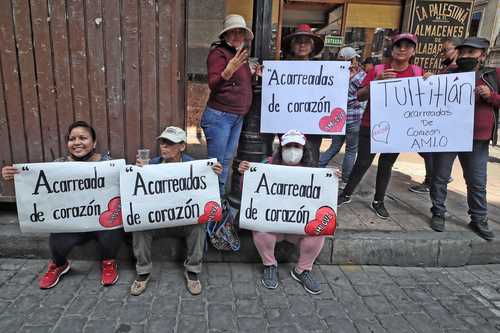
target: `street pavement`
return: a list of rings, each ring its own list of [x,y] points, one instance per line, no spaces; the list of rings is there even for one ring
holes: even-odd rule
[[[163,261],[155,266],[152,280],[145,294],[135,297],[128,294],[130,284],[134,277],[134,270],[130,263],[120,264],[120,281],[114,286],[105,288],[99,285],[100,271],[97,261],[73,261],[71,272],[63,278],[59,285],[50,290],[38,290],[37,275],[45,269],[46,260],[15,259],[3,258],[0,262],[0,332],[260,332],[372,332],[417,333],[440,332],[500,332],[500,265],[470,266],[451,268],[418,268],[406,267],[317,265],[313,272],[322,284],[322,294],[314,296],[307,294],[301,286],[289,276],[290,264],[280,266],[280,287],[275,290],[266,290],[260,283],[260,265],[236,263],[210,263],[205,265],[202,280],[204,288],[201,296],[191,296],[185,289],[180,264]]]

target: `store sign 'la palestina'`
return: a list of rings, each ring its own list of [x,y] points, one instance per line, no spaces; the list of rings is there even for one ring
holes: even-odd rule
[[[472,1],[447,1],[445,2],[437,0],[414,0],[414,13],[410,29],[411,32],[418,36],[418,43],[416,51],[415,63],[423,68],[427,71],[438,73],[441,68],[441,58],[440,53],[442,46],[442,42],[447,38],[461,38],[465,37],[471,10]]]

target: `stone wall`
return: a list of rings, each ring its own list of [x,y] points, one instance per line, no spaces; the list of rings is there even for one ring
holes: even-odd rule
[[[225,14],[225,0],[188,0],[187,45],[187,60],[186,69],[188,77],[187,88],[186,125],[190,152],[196,155],[203,155],[204,151],[205,143],[201,128],[199,126],[200,119],[208,98],[209,92],[206,75],[206,60],[211,43],[215,41],[219,32],[221,31]]]
[[[188,34],[187,71],[191,78],[206,75],[206,59],[209,50],[210,44],[216,40],[218,34],[221,30],[225,14],[225,0],[188,0],[188,24],[187,28]]]
[[[203,141],[201,137],[201,130],[199,127],[200,119],[208,99],[209,91],[207,84],[193,81],[188,81],[187,88],[187,109],[186,120],[189,139],[189,143],[199,143]]]

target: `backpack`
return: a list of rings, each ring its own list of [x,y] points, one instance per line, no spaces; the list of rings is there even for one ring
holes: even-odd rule
[[[415,77],[416,76],[422,76],[423,74],[423,70],[421,67],[414,64],[410,64],[410,67]],[[383,64],[379,64],[374,67],[375,73],[375,77],[376,77],[384,71],[385,65]]]
[[[213,221],[207,222],[207,242],[209,241],[215,249],[223,251],[239,251],[240,247],[240,241],[238,235],[236,221],[236,212],[229,204],[227,200],[223,200],[221,203],[223,210],[223,215],[220,222]]]

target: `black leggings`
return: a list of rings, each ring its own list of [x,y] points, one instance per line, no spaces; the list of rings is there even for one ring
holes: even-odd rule
[[[124,232],[122,228],[118,229],[92,232],[70,233],[52,233],[49,237],[49,244],[52,258],[58,267],[66,263],[69,252],[77,245],[83,244],[93,239],[97,240],[97,248],[102,260],[113,259],[115,258],[120,247]]]
[[[321,135],[306,135],[306,145],[307,151],[311,154],[310,158],[312,165],[310,166],[314,167],[319,167],[320,149],[321,145],[323,136]]]
[[[371,165],[376,155],[370,152],[370,129],[362,126],[359,133],[358,154],[347,184],[342,193],[350,197]],[[377,171],[376,184],[375,201],[383,201],[390,179],[393,165],[399,156],[399,153],[384,153],[380,155]]]

